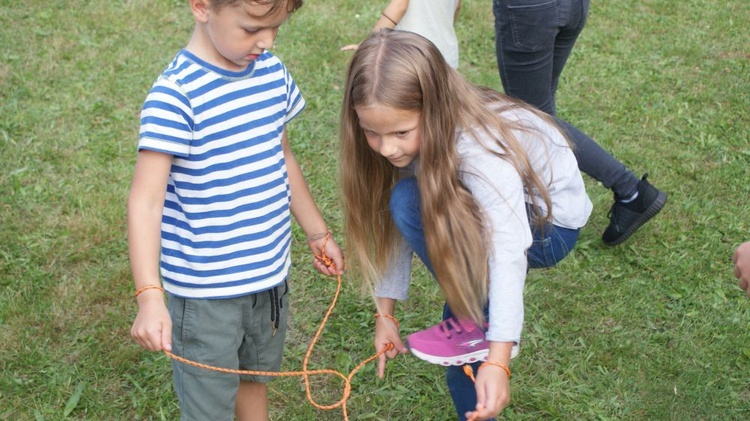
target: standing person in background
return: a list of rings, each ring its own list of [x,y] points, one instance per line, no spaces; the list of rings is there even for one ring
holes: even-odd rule
[[[154,83],[143,104],[137,160],[128,202],[128,244],[138,309],[130,334],[144,349],[172,351],[180,357],[217,367],[258,371],[280,370],[289,306],[289,284],[287,280],[291,263],[292,214],[307,236],[308,245],[315,255],[324,253],[336,262],[337,272],[315,259],[316,270],[328,275],[339,274],[345,268],[340,248],[331,239],[325,222],[313,199],[287,139],[286,125],[305,108],[305,100],[284,64],[269,51],[281,26],[302,4],[303,0],[189,0],[195,23],[192,37]],[[183,420],[267,421],[267,376],[250,376],[213,372],[173,361],[173,382]]]
[[[506,94],[524,101],[551,115],[556,116],[555,95],[561,73],[578,37],[585,25],[589,7],[589,0],[493,0],[493,11],[495,18],[496,55],[500,77]],[[572,141],[580,170],[597,180],[614,192],[614,201],[609,214],[610,221],[601,238],[606,245],[618,245],[625,241],[644,224],[660,212],[667,200],[667,195],[657,189],[647,181],[647,174],[640,180],[627,168],[588,136],[567,122],[557,119]]]
[[[750,299],[750,242],[746,242],[738,246],[733,255],[734,269],[734,274],[739,280],[739,286],[745,291]]]
[[[456,69],[459,65],[459,53],[458,42],[454,27],[455,22],[460,11],[461,0],[391,0],[383,11],[373,30],[374,31],[384,28],[414,32],[432,41],[438,48],[450,66]],[[341,48],[341,50],[357,50],[358,44],[351,44]]]

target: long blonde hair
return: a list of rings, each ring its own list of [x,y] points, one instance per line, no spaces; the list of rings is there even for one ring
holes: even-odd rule
[[[421,133],[417,181],[420,193],[422,221],[428,251],[435,275],[451,310],[458,318],[469,318],[478,323],[484,322],[483,309],[487,301],[489,243],[485,219],[474,197],[462,184],[459,173],[460,161],[456,148],[457,135],[459,131],[477,136],[480,132],[496,141],[495,154],[511,163],[518,170],[530,198],[541,197],[547,210],[552,209],[547,187],[532,169],[527,154],[513,134],[513,130],[531,130],[517,122],[501,117],[503,111],[517,107],[530,108],[496,91],[472,85],[446,63],[438,49],[424,37],[405,31],[382,30],[372,34],[360,44],[348,67],[341,117],[340,148],[340,177],[343,199],[347,248],[354,256],[353,266],[359,268],[368,284],[373,285],[381,276],[399,241],[399,234],[391,217],[388,206],[391,191],[398,178],[398,168],[370,148],[360,127],[355,107],[377,104],[403,110],[419,111]],[[547,212],[534,219],[541,225],[550,220]]]

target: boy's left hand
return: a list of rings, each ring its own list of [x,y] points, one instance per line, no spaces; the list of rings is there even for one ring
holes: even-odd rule
[[[332,276],[343,275],[345,268],[345,264],[343,252],[339,246],[333,238],[329,237],[327,240],[323,239],[307,242],[314,255],[316,256],[313,261],[313,265],[317,271],[325,275]],[[322,256],[324,255],[333,261],[333,266],[327,266],[325,262],[317,256]]]

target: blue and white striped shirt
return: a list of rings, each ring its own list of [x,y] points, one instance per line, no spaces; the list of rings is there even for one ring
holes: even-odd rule
[[[187,298],[223,298],[239,296],[271,288],[284,280],[289,272],[291,235],[290,190],[281,141],[285,125],[305,107],[305,102],[291,76],[278,58],[266,51],[242,72],[231,72],[211,65],[184,50],[179,52],[151,88],[142,109],[139,148],[167,153],[174,156],[166,193],[161,232],[161,272],[165,289],[175,295]]]

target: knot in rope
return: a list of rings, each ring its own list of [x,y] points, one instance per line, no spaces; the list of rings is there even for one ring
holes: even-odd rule
[[[327,243],[331,236],[331,232],[327,232],[323,239],[323,244],[322,242],[320,254],[314,254],[315,258],[322,262],[326,267],[333,268],[335,271],[336,267],[335,262],[331,258],[326,255],[325,250]]]

